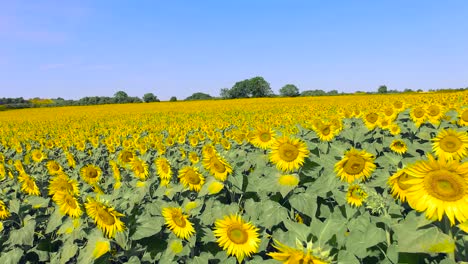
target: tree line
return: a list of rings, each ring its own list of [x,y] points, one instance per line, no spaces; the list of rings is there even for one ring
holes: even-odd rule
[[[292,84],[285,84],[279,91],[279,95],[274,94],[268,82],[262,76],[257,76],[252,78],[243,80],[235,83],[231,88],[221,88],[219,97],[212,96],[206,93],[197,92],[184,99],[187,101],[194,100],[227,99],[248,98],[275,97],[316,96],[358,94],[375,94],[404,93],[422,92],[422,90],[405,89],[402,91],[388,89],[386,85],[382,85],[374,92],[369,92],[357,91],[353,93],[340,93],[336,90],[326,91],[320,89],[300,91],[296,85]],[[129,103],[148,103],[161,101],[152,93],[145,93],[142,98],[129,96],[125,91],[117,91],[113,97],[101,96],[90,96],[84,97],[78,100],[66,100],[62,98],[50,99],[45,99],[35,98],[27,100],[22,97],[14,98],[0,98],[0,110],[17,109],[21,108],[40,107],[69,106],[92,105]],[[468,87],[464,88],[446,88],[435,90],[432,89],[428,92],[450,92],[468,90]],[[169,101],[173,102],[178,100],[175,96],[172,96]]]

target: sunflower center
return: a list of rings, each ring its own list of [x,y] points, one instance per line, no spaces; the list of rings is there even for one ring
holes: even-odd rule
[[[65,203],[70,207],[74,209],[78,208],[77,207],[76,203],[72,196],[68,195],[65,198]]]
[[[113,225],[115,222],[114,216],[113,216],[108,212],[104,209],[103,208],[99,208],[97,213],[100,220],[106,225]]]
[[[143,173],[144,171],[144,169],[142,165],[141,164],[137,164],[135,167],[135,171],[139,173]]]
[[[299,151],[296,146],[293,145],[288,143],[283,143],[279,148],[279,155],[281,159],[285,161],[290,162],[294,161],[298,156],[299,155]]]
[[[268,142],[271,138],[271,137],[270,133],[266,132],[262,132],[260,135],[260,137],[259,137],[262,142]]]
[[[403,172],[398,178],[397,183],[400,189],[402,190],[406,190],[412,186],[411,184],[406,183],[406,181],[410,179],[409,175],[408,174]]]
[[[352,197],[356,199],[362,199],[363,195],[362,191],[358,188],[357,188],[353,190],[351,194]]]
[[[200,177],[197,175],[195,171],[191,170],[190,170],[186,173],[185,177],[188,183],[189,182],[191,184],[196,185],[200,183],[201,181]]]
[[[443,138],[439,141],[440,148],[446,152],[455,152],[459,150],[463,144],[461,140],[457,137],[452,135],[448,135]]]
[[[90,178],[96,178],[98,175],[97,170],[93,168],[88,168],[88,171],[87,176]]]
[[[321,130],[321,133],[326,136],[330,134],[331,131],[330,126],[331,125],[325,125],[327,126],[323,126]]]
[[[419,107],[415,108],[413,112],[415,117],[418,118],[422,118],[425,114],[425,112],[423,108],[422,107]]]
[[[244,244],[248,239],[248,233],[240,226],[236,226],[238,225],[231,227],[229,227],[227,234],[228,237],[233,243],[238,244]]]
[[[393,102],[395,103],[393,104],[395,108],[399,109],[403,107],[403,103],[399,101],[395,101],[397,102]]]
[[[33,190],[35,186],[35,182],[34,184],[33,180],[29,179],[26,181],[25,180],[26,185],[29,189]]]
[[[132,153],[128,151],[124,151],[122,154],[122,161],[126,163],[130,162],[133,157],[133,154]]]
[[[184,228],[186,225],[186,221],[182,214],[181,214],[178,212],[177,212],[173,214],[172,219],[176,225],[182,228]]]
[[[393,146],[397,148],[401,148],[405,147],[404,143],[400,141],[395,141],[393,145]]]
[[[386,108],[384,112],[386,116],[390,116],[393,115],[393,109],[391,108]]]
[[[213,157],[211,160],[213,168],[219,173],[224,173],[226,170],[225,165],[220,162],[216,157]]]
[[[440,111],[439,107],[435,105],[431,105],[428,109],[428,114],[431,116],[435,116],[439,115]]]
[[[364,170],[365,166],[365,160],[363,157],[357,156],[350,156],[349,158],[344,165],[344,171],[348,174],[353,175],[361,173]]]
[[[461,118],[462,120],[466,122],[468,122],[468,110],[466,110],[462,113]]]
[[[449,171],[445,170],[438,170],[429,173],[425,178],[424,184],[426,189],[430,195],[434,197],[443,201],[456,201],[461,199],[465,196],[466,190],[466,184],[463,179],[459,176]]]
[[[366,120],[370,123],[375,123],[378,119],[378,115],[375,113],[370,113],[366,115]]]
[[[35,159],[41,159],[42,158],[42,154],[40,153],[36,153],[33,155]]]
[[[59,164],[54,163],[51,165],[51,169],[54,171],[58,171],[60,169],[58,165]]]

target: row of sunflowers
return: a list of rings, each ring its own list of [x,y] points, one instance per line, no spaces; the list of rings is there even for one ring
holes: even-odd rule
[[[441,94],[371,95],[312,98],[284,98],[162,103],[30,109],[0,113],[0,263],[37,262],[68,263],[155,263],[406,263],[451,263],[467,261],[468,203],[468,105],[468,92],[454,92]]]

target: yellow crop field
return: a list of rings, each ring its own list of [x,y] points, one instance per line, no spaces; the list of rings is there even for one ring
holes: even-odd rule
[[[24,109],[0,112],[0,263],[32,262],[71,263],[156,263],[431,263],[468,261],[468,92],[420,93],[388,95],[363,95],[170,102]]]

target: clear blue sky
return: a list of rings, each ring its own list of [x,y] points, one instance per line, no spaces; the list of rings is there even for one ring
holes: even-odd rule
[[[141,96],[150,91],[163,100],[168,100],[172,95],[182,99],[198,91],[217,96],[221,88],[231,88],[235,82],[256,76],[262,76],[269,82],[275,94],[284,84],[293,83],[301,90],[316,89],[346,91],[374,91],[384,83],[390,90],[468,87],[468,1],[412,1],[404,0],[332,1],[282,0],[180,1],[176,0],[120,1],[114,0],[62,1],[18,1],[0,0],[0,97],[31,97],[78,99],[85,96],[113,96],[116,91],[123,90],[131,96]]]

